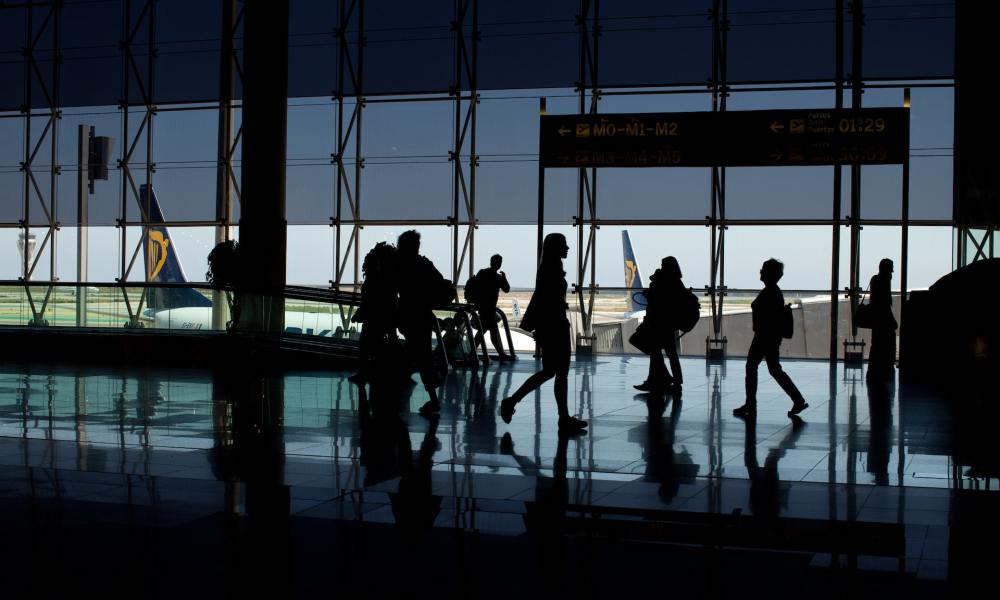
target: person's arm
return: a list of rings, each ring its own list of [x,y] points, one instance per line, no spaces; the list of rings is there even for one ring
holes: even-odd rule
[[[505,293],[509,293],[510,289],[510,286],[505,274],[502,270],[498,272],[499,280],[499,285],[501,290]]]

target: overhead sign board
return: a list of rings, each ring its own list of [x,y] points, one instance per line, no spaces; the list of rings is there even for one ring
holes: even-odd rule
[[[751,111],[563,115],[541,116],[540,159],[543,168],[761,166],[794,166],[848,164],[900,164],[906,160],[909,143],[909,114],[906,108],[869,108],[849,110],[814,109]]]

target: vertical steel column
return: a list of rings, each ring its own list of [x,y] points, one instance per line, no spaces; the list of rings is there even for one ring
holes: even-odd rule
[[[910,185],[910,172],[909,141],[902,169],[901,245],[900,268],[900,321],[898,325],[900,332],[903,326],[903,317],[902,305],[907,300],[908,280],[908,252],[910,209],[909,189]],[[904,107],[909,114],[910,104],[910,88],[904,88]],[[907,114],[907,123],[911,122]],[[909,134],[906,139],[909,140]]]
[[[840,235],[840,224],[842,208],[842,167],[839,163],[834,165],[833,186],[832,232],[831,251],[831,300],[829,358],[831,367],[837,365],[839,333],[839,290],[840,248],[841,244]],[[843,53],[844,49],[844,0],[836,0],[835,53],[835,107],[838,111],[843,109],[844,71]]]
[[[363,50],[365,45],[363,13],[365,0],[340,0],[338,13],[339,21],[334,35],[338,38],[338,71],[337,86],[332,99],[337,103],[336,120],[336,132],[337,146],[331,161],[336,171],[335,214],[330,223],[335,230],[334,267],[335,273],[331,285],[338,290],[344,285],[343,278],[346,267],[353,254],[354,278],[350,285],[356,286],[360,280],[360,218],[361,170],[365,164],[361,154],[361,119],[364,106],[362,70],[363,66]],[[355,147],[353,185],[346,168],[345,154],[352,141]],[[345,126],[345,104],[348,94],[345,88],[345,82],[350,82],[350,93],[355,99],[354,107]],[[345,199],[350,215],[351,231],[345,243],[343,239],[344,209]],[[352,20],[358,29],[353,58],[348,35]]]
[[[711,244],[710,285],[708,292],[710,296],[713,338],[708,341],[706,349],[707,358],[718,359],[725,356],[725,339],[722,335],[722,319],[724,300],[726,295],[725,274],[726,192],[726,170],[724,166],[714,166],[711,173],[711,213],[708,219],[708,224],[711,229],[710,244]],[[728,17],[728,0],[714,0],[711,15],[713,22],[712,65],[712,76],[710,84],[712,95],[712,112],[726,112],[729,90],[727,73],[728,35],[730,24]]]
[[[452,280],[456,285],[460,284],[462,271],[467,254],[469,277],[475,272],[474,260],[476,219],[475,194],[476,173],[478,165],[478,157],[476,153],[476,121],[478,98],[477,78],[478,14],[478,0],[455,0],[455,20],[450,24],[455,36],[455,81],[449,92],[454,99],[454,141],[453,150],[449,152],[449,161],[454,164],[452,216],[448,219],[453,228],[452,245]],[[468,137],[468,179],[462,165],[463,152],[465,145]],[[466,40],[465,26],[471,20],[471,43]],[[463,72],[468,85],[468,96],[463,96]],[[469,102],[463,118],[463,99]],[[461,234],[462,226],[468,227],[463,240]],[[465,210],[466,220],[462,219],[462,206]]]
[[[216,244],[231,239],[234,214],[233,196],[235,191],[236,201],[240,198],[239,184],[233,166],[236,148],[242,133],[242,126],[234,132],[235,110],[235,88],[237,80],[242,82],[242,70],[234,43],[244,12],[243,6],[238,11],[236,0],[223,0],[221,35],[218,138],[218,156],[216,198],[216,224],[215,238]]]
[[[57,235],[59,224],[57,211],[58,179],[60,168],[58,164],[58,125],[61,115],[59,108],[59,77],[61,60],[60,43],[60,30],[61,2],[39,3],[28,1],[25,7],[25,44],[21,51],[24,57],[24,102],[21,108],[25,125],[24,129],[23,160],[20,164],[20,170],[24,174],[23,217],[20,224],[23,241],[21,263],[21,279],[30,280],[45,250],[49,252],[50,281],[58,281],[57,262]],[[30,242],[31,212],[33,195],[44,213],[47,231],[42,241],[33,248]],[[44,98],[46,110],[43,114],[47,119],[36,141],[32,139],[32,126],[34,98],[31,90],[37,86]],[[47,198],[35,174],[34,164],[46,142],[49,146],[49,157]],[[42,323],[51,288],[40,308],[36,307],[29,288],[27,295],[35,323]],[[51,69],[47,82],[37,54],[46,50],[51,53]],[[35,11],[36,7],[48,7],[41,22],[36,24]],[[50,36],[50,48],[44,48],[43,39],[47,32]]]
[[[94,128],[81,123],[78,127],[77,220],[78,233],[77,238],[76,281],[82,283],[88,281],[89,219],[89,156],[94,134]],[[81,284],[76,290],[76,327],[84,327],[87,323],[87,286]]]
[[[145,142],[145,162],[143,166],[146,185],[152,186],[152,176],[156,169],[153,160],[153,118],[157,111],[153,98],[156,51],[155,0],[144,0],[141,11],[133,23],[131,12],[131,2],[127,0],[123,2],[123,37],[121,45],[123,55],[122,74],[122,98],[118,106],[122,112],[122,154],[117,166],[122,172],[121,212],[116,226],[121,229],[121,256],[120,275],[116,280],[123,284],[127,281],[147,237],[149,222],[144,210],[138,211],[142,222],[142,231],[131,257],[127,259],[128,206],[131,198],[140,206],[140,192],[133,175],[132,158],[140,143]],[[130,135],[131,88],[133,83],[137,86],[144,110],[143,118],[134,135]],[[134,51],[135,38],[145,23],[147,37],[145,75],[141,73]],[[143,266],[143,281],[147,280],[149,273],[148,265]],[[139,309],[133,312],[133,322],[145,299],[144,293]]]
[[[597,288],[596,275],[597,190],[597,168],[591,168],[588,174],[587,168],[579,170],[577,215],[574,220],[577,228],[577,277],[575,285],[581,319],[581,331],[577,335],[576,346],[578,354],[592,353],[594,340],[592,317]],[[577,24],[580,28],[580,53],[578,90],[580,114],[597,114],[600,95],[598,72],[600,25],[599,0],[581,0],[580,13],[577,17]],[[589,270],[589,284],[584,284]],[[590,91],[590,102],[588,108],[587,97]],[[588,230],[585,238],[585,226]]]
[[[848,219],[850,228],[851,244],[849,294],[851,306],[851,338],[856,339],[858,331],[853,318],[860,296],[860,263],[861,167],[855,164],[851,166],[851,187],[850,191],[851,211]],[[862,64],[864,15],[863,0],[852,0],[849,4],[852,16],[852,66],[849,78],[852,92],[852,108],[861,108],[863,89],[863,62]]]
[[[234,135],[234,117],[235,85],[238,77],[242,81],[242,73],[234,42],[237,30],[242,19],[245,5],[237,11],[236,0],[223,0],[221,26],[219,103],[218,125],[216,211],[215,244],[231,240],[234,216],[233,203],[233,191],[238,201],[240,194],[238,182],[233,166],[236,147],[242,134],[242,126]],[[212,329],[224,330],[228,319],[228,307],[223,291],[215,291],[212,295]]]

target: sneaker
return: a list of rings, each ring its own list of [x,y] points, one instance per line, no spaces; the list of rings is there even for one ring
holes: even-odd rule
[[[506,398],[501,401],[499,413],[503,421],[508,424],[511,422],[513,414],[515,413],[515,407],[516,403],[513,398]]]
[[[790,417],[797,415],[807,408],[809,404],[803,400],[801,400],[794,403],[792,409],[788,411],[787,415]]]
[[[754,418],[756,415],[756,409],[755,405],[745,404],[733,410],[733,415],[740,418]]]
[[[565,416],[559,418],[558,426],[560,431],[566,433],[581,432],[586,429],[588,425],[587,421],[571,416]]]

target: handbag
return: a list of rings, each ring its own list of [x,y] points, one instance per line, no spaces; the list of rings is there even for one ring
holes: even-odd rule
[[[871,329],[874,324],[874,316],[871,305],[870,303],[859,303],[854,312],[854,317],[853,322],[854,326],[858,328]]]
[[[645,354],[650,354],[654,352],[658,349],[655,332],[651,326],[644,320],[637,328],[629,338],[629,343],[641,352]]]
[[[858,328],[871,329],[873,325],[873,317],[871,308],[871,304],[863,303],[857,306],[854,315],[854,326]]]

